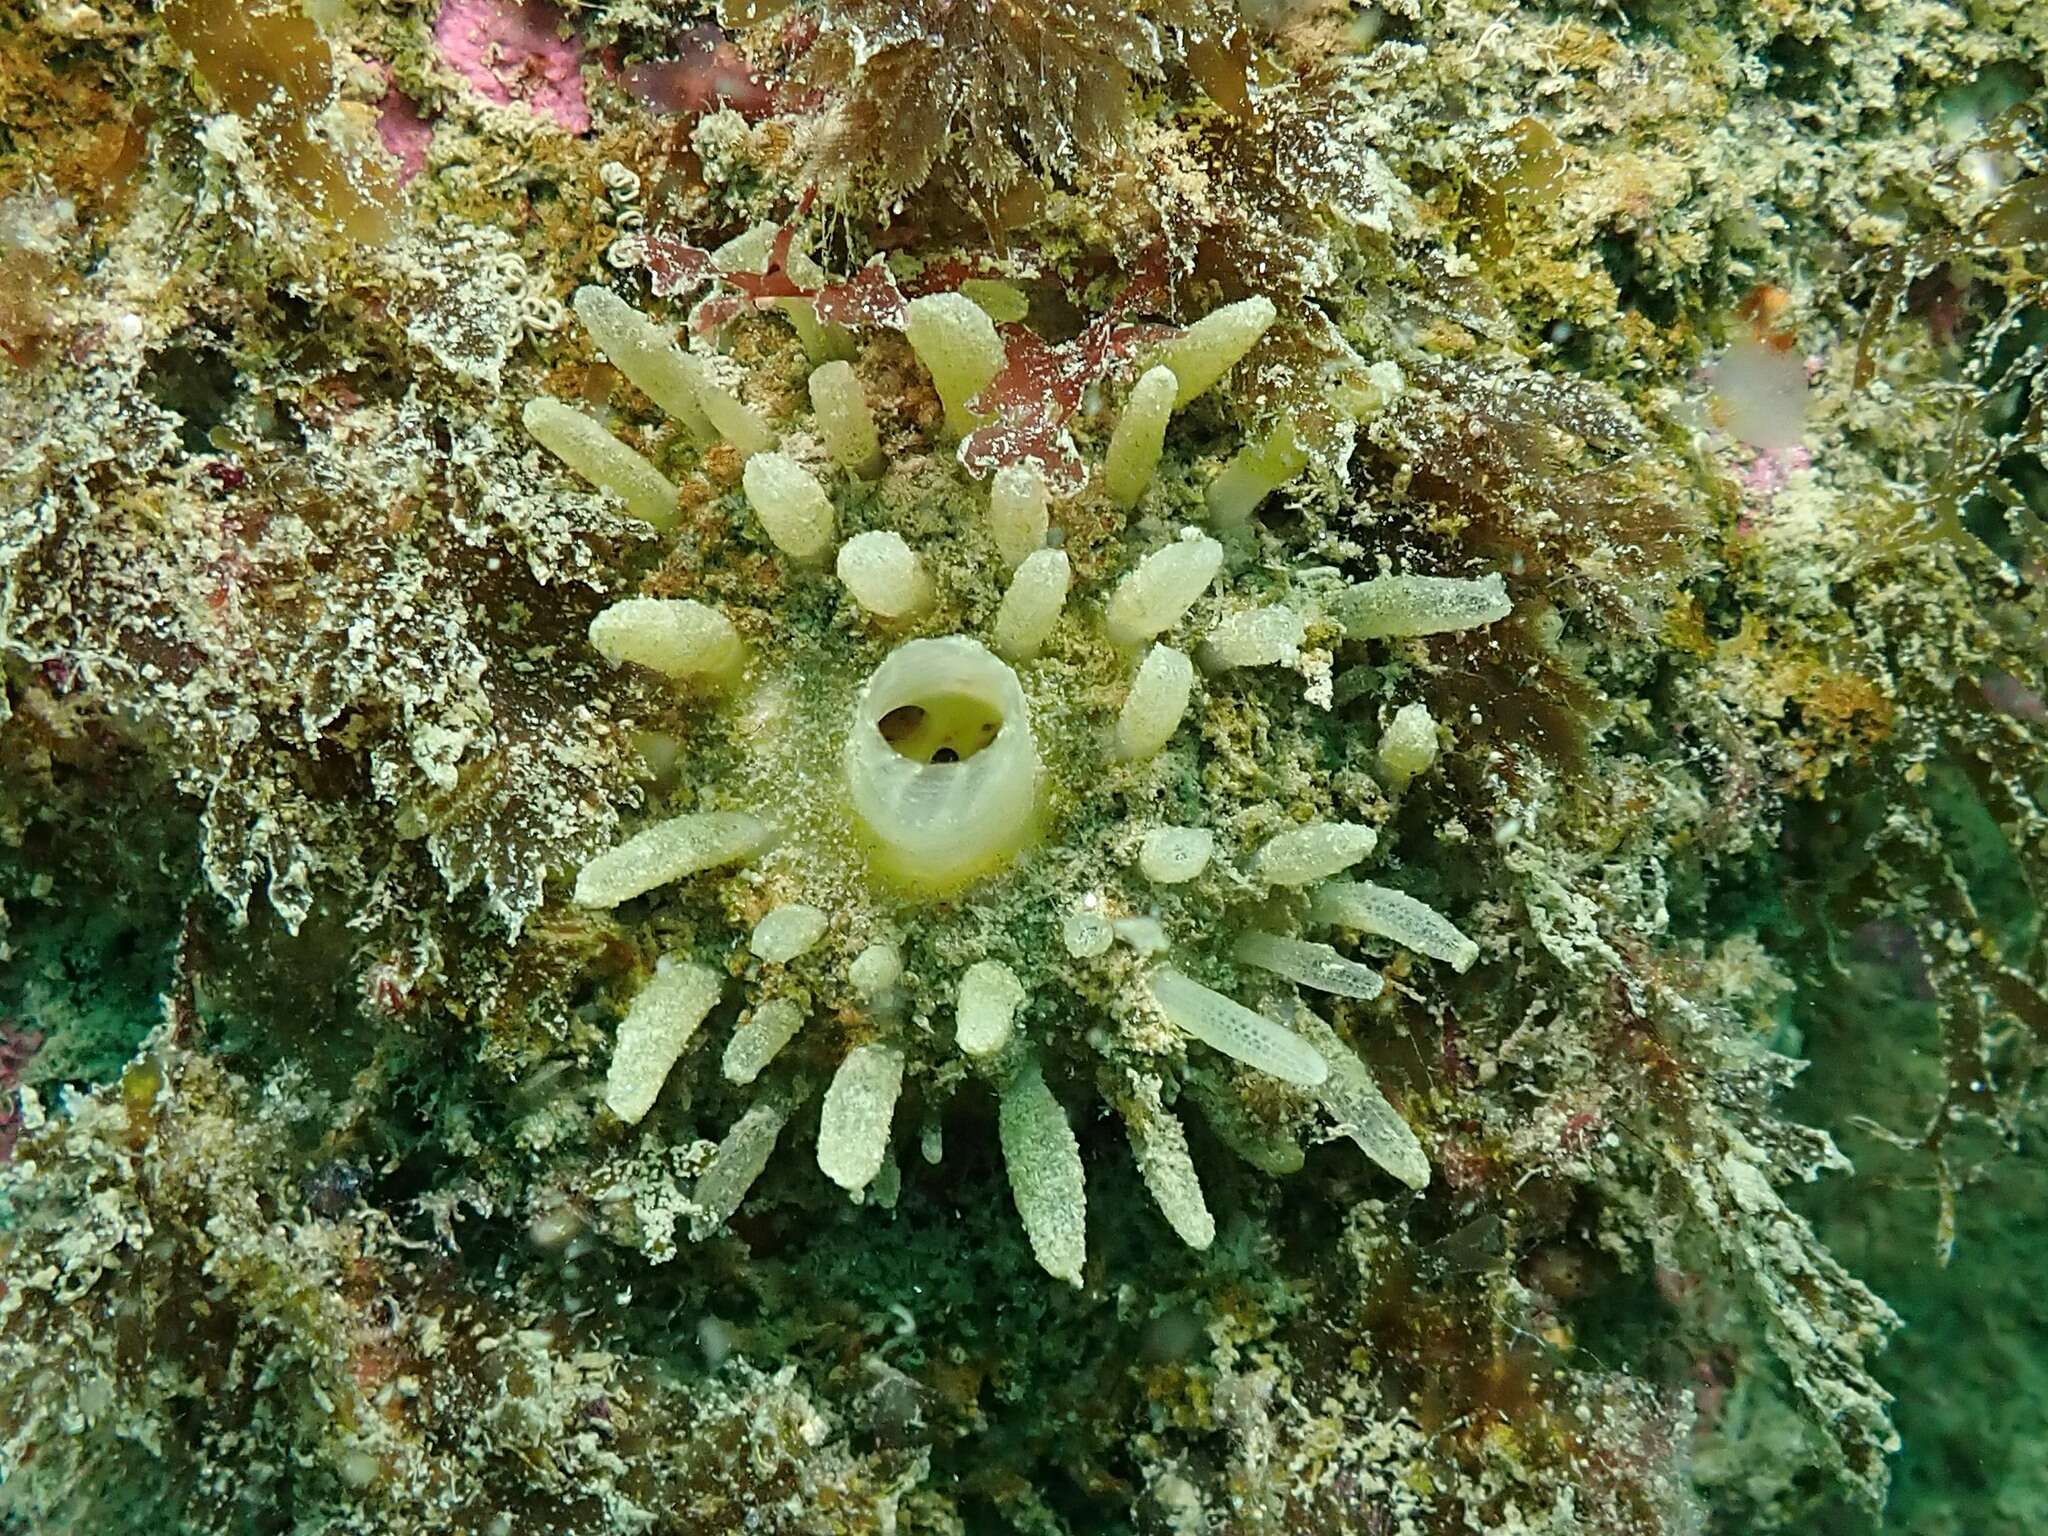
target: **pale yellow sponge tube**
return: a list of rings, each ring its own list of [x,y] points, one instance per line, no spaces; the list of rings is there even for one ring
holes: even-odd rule
[[[1188,1246],[1199,1251],[1209,1248],[1215,1236],[1215,1224],[1207,1206],[1180,1120],[1162,1103],[1161,1086],[1156,1076],[1137,1079],[1132,1092],[1117,1099],[1118,1108],[1125,1121],[1134,1157],[1146,1186],[1172,1229]]]
[[[551,397],[540,396],[525,404],[522,421],[530,436],[593,486],[617,497],[634,516],[664,531],[677,521],[679,494],[676,487],[641,455],[618,440],[600,422]]]
[[[584,865],[577,878],[574,900],[585,907],[609,908],[688,875],[743,860],[765,847],[773,834],[770,825],[756,816],[733,812],[712,812],[679,816],[654,825]]]
[[[629,598],[611,605],[593,619],[588,630],[591,643],[610,663],[642,666],[673,679],[730,680],[739,670],[744,652],[737,631],[724,614],[706,604],[686,599]]]
[[[1425,704],[1412,702],[1400,707],[1378,743],[1377,760],[1382,775],[1390,788],[1401,789],[1434,764],[1439,748],[1436,723]]]
[[[712,377],[707,371],[700,396],[704,413],[720,436],[743,456],[749,457],[772,450],[776,440],[774,432],[760,415],[742,401],[736,393]]]
[[[1420,1190],[1430,1184],[1430,1165],[1415,1133],[1387,1101],[1368,1070],[1324,1021],[1304,1009],[1298,1016],[1304,1035],[1329,1063],[1329,1075],[1317,1095],[1338,1126],[1375,1163],[1411,1189]]]
[[[894,945],[885,941],[876,941],[865,946],[850,964],[848,974],[853,989],[862,1000],[871,1004],[883,1002],[888,998],[902,978],[904,971],[902,956]]]
[[[1390,574],[1349,587],[1331,602],[1331,612],[1350,638],[1358,639],[1411,637],[1457,631],[1482,626],[1506,617],[1513,609],[1502,577],[1498,572],[1474,579]]]
[[[1114,755],[1124,761],[1140,761],[1156,755],[1177,730],[1190,701],[1194,676],[1193,664],[1185,654],[1161,644],[1152,648],[1139,668],[1116,723],[1113,743]]]
[[[1304,617],[1285,606],[1274,605],[1235,612],[1212,629],[1197,652],[1198,660],[1206,672],[1214,673],[1240,667],[1292,663],[1298,659],[1308,631]]]
[[[1292,420],[1283,420],[1265,439],[1240,448],[1204,493],[1209,515],[1215,525],[1223,527],[1241,526],[1268,496],[1306,470],[1311,457]]]
[[[824,935],[829,924],[828,914],[816,907],[805,903],[792,903],[772,909],[755,924],[750,937],[750,948],[756,956],[771,963],[787,963],[808,952]]]
[[[1062,1106],[1048,1089],[1036,1064],[1021,1070],[1002,1091],[997,1126],[1013,1197],[1037,1262],[1048,1273],[1077,1287],[1082,1283],[1086,1221],[1085,1177],[1077,1143]]]
[[[1378,836],[1370,826],[1344,822],[1315,822],[1285,830],[1262,845],[1246,864],[1248,877],[1267,884],[1293,887],[1309,884],[1335,875],[1373,852]]]
[[[801,1029],[805,1016],[800,1005],[790,998],[775,998],[759,1004],[733,1034],[722,1059],[721,1072],[728,1082],[743,1085],[752,1083]]]
[[[898,533],[884,530],[872,530],[854,536],[839,548],[835,572],[862,609],[879,617],[894,620],[913,617],[930,607],[934,597],[933,582],[922,561]]]
[[[1004,345],[987,313],[962,293],[942,293],[916,298],[909,303],[904,328],[906,339],[931,376],[944,409],[947,435],[957,438],[972,432],[981,420],[967,405],[995,376],[1004,363]]]
[[[1206,828],[1162,826],[1149,829],[1141,842],[1138,863],[1141,874],[1151,883],[1163,885],[1183,884],[1196,878],[1205,870],[1213,854],[1215,843],[1214,833]]]
[[[863,388],[851,364],[843,360],[825,363],[809,374],[808,388],[820,437],[836,463],[851,474],[868,479],[880,474],[884,466],[877,428]]]
[[[784,553],[798,560],[813,560],[825,554],[836,537],[836,512],[822,485],[807,469],[780,452],[763,452],[748,459],[742,474],[744,494],[772,542]]]
[[[1376,935],[1449,964],[1462,974],[1479,956],[1479,946],[1428,905],[1397,890],[1366,882],[1333,881],[1320,887],[1311,897],[1310,920]]]
[[[1138,380],[1113,431],[1105,459],[1105,488],[1114,503],[1126,509],[1135,506],[1154,477],[1163,449],[1165,431],[1176,402],[1179,384],[1172,370],[1162,365],[1151,368]]]
[[[1314,1047],[1282,1025],[1197,982],[1171,967],[1160,967],[1152,976],[1148,987],[1161,1010],[1173,1024],[1223,1054],[1284,1081],[1311,1088],[1322,1083],[1328,1075],[1328,1065]]]
[[[1212,386],[1254,346],[1275,320],[1276,309],[1269,299],[1258,296],[1221,307],[1196,322],[1166,347],[1159,361],[1172,370],[1178,384],[1174,408],[1182,408]]]
[[[669,415],[683,422],[701,440],[709,440],[715,432],[699,401],[705,366],[702,361],[683,352],[669,336],[631,305],[607,289],[587,284],[575,293],[572,306],[593,340],[614,367]]]
[[[1044,546],[1049,526],[1049,492],[1042,470],[1032,461],[998,468],[992,480],[989,509],[990,532],[1002,559],[1013,570]]]
[[[985,960],[975,963],[962,975],[956,998],[956,1045],[968,1057],[983,1059],[997,1055],[1011,1041],[1016,1014],[1027,999],[1025,988],[1011,969],[999,961]]]
[[[788,1106],[770,1098],[756,1103],[738,1120],[719,1145],[713,1159],[692,1190],[691,1238],[700,1241],[714,1232],[737,1211],[754,1182],[765,1169],[788,1116]]]
[[[720,975],[702,964],[677,964],[665,957],[648,983],[636,994],[618,1028],[606,1081],[605,1104],[622,1121],[631,1125],[642,1119],[652,1106],[675,1063],[719,997]]]
[[[1385,984],[1376,970],[1340,955],[1332,946],[1251,929],[1237,937],[1232,953],[1239,961],[1280,976],[1301,986],[1335,995],[1369,1000],[1378,996]]]
[[[1106,622],[1111,638],[1120,645],[1131,645],[1154,637],[1179,621],[1209,586],[1221,568],[1224,554],[1222,545],[1212,537],[1198,536],[1167,545],[1146,556],[1119,584],[1106,607]]]
[[[993,636],[996,652],[1013,663],[1035,656],[1049,638],[1064,609],[1071,579],[1070,561],[1062,549],[1038,549],[1020,564],[998,609]]]
[[[856,1046],[841,1063],[822,1101],[816,1159],[821,1170],[839,1187],[857,1195],[880,1173],[887,1152],[890,1129],[903,1078],[904,1055],[893,1047],[872,1043]]]
[[[1014,854],[1033,830],[1039,760],[1026,698],[1013,670],[977,642],[964,636],[912,640],[895,649],[873,673],[856,701],[843,751],[843,770],[853,808],[875,844],[874,855],[889,875],[916,886],[944,887],[986,871]]]

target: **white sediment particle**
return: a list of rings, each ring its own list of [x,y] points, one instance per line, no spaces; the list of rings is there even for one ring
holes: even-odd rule
[[[829,1178],[851,1194],[864,1190],[880,1171],[887,1150],[891,1121],[902,1083],[904,1056],[895,1048],[871,1043],[855,1047],[842,1061],[826,1093],[821,1110],[817,1149],[818,1166]]]
[[[1331,1069],[1317,1096],[1342,1131],[1376,1164],[1411,1189],[1422,1190],[1431,1181],[1430,1165],[1417,1137],[1384,1096],[1368,1069],[1321,1018],[1304,1009],[1297,1014],[1297,1023],[1306,1038],[1321,1052]]]
[[[971,432],[980,420],[967,405],[995,376],[1005,359],[1002,341],[987,313],[961,293],[944,293],[915,298],[908,305],[904,328],[906,339],[931,376],[944,408],[946,432],[956,438]]]
[[[1085,1260],[1086,1207],[1084,1174],[1076,1139],[1061,1105],[1048,1088],[1037,1065],[1030,1065],[1013,1077],[1002,1092],[999,1109],[999,1134],[1012,1194],[1036,1260],[1049,1274],[1079,1287]]]
[[[634,997],[618,1027],[606,1080],[605,1103],[615,1116],[629,1125],[642,1120],[655,1101],[670,1071],[719,997],[720,976],[707,966],[677,963],[664,957],[653,976]]]
[[[1146,760],[1160,751],[1177,730],[1191,698],[1194,675],[1193,663],[1182,653],[1164,645],[1154,645],[1139,668],[1115,725],[1114,748],[1116,757],[1128,761]]]
[[[1301,615],[1288,607],[1276,605],[1238,611],[1223,620],[1209,632],[1196,655],[1204,671],[1212,673],[1238,667],[1294,663],[1306,638],[1306,621]]]
[[[557,400],[544,396],[528,401],[523,412],[523,424],[535,440],[593,486],[618,498],[632,515],[664,531],[674,525],[679,514],[677,488],[648,461],[612,435],[601,423]]]
[[[1371,883],[1332,881],[1318,888],[1310,899],[1310,920],[1379,936],[1448,964],[1461,973],[1468,969],[1478,956],[1479,947],[1434,909],[1407,894]]]
[[[1329,945],[1255,930],[1240,934],[1232,949],[1236,959],[1303,986],[1334,995],[1369,1000],[1379,995],[1384,983],[1378,972],[1340,954]]]
[[[1456,631],[1482,626],[1505,617],[1513,610],[1501,575],[1497,572],[1475,579],[1407,575],[1383,576],[1353,586],[1333,599],[1330,612],[1353,639],[1410,637]]]
[[[1154,637],[1178,622],[1211,584],[1221,567],[1224,553],[1222,545],[1213,538],[1198,536],[1177,541],[1151,553],[1126,575],[1112,594],[1106,609],[1106,621],[1111,638],[1120,645],[1133,645]]]
[[[1212,856],[1215,844],[1214,832],[1205,828],[1162,826],[1148,829],[1141,843],[1137,865],[1142,875],[1152,883],[1167,885],[1181,884],[1196,878],[1205,870]]]
[[[794,1000],[778,997],[758,1004],[732,1034],[722,1059],[721,1070],[727,1081],[743,1085],[752,1083],[799,1031],[804,1021],[803,1009]]]
[[[855,991],[865,1001],[874,1002],[889,992],[901,978],[903,970],[901,956],[895,946],[886,942],[878,941],[864,947],[849,966],[849,980]]]
[[[1110,921],[1100,913],[1089,911],[1071,912],[1062,922],[1062,944],[1071,957],[1078,959],[1096,958],[1107,953],[1114,943],[1115,935]]]
[[[772,834],[769,824],[754,816],[736,812],[709,812],[681,816],[653,825],[587,863],[578,874],[574,899],[582,906],[608,908],[683,877],[744,859],[764,847]]]
[[[962,976],[956,998],[956,1044],[963,1053],[976,1059],[997,1055],[1012,1038],[1015,1015],[1028,995],[1013,970],[999,961],[983,960],[970,967]]]
[[[736,629],[721,611],[695,600],[635,597],[612,604],[593,619],[588,630],[591,645],[611,663],[640,665],[674,679],[728,680],[738,671],[744,652]]]
[[[1311,456],[1291,419],[1282,421],[1265,439],[1242,447],[1211,482],[1204,496],[1210,519],[1219,527],[1241,526],[1267,497],[1307,469]]]
[[[721,1227],[736,1212],[770,1159],[788,1115],[787,1107],[775,1100],[766,1100],[753,1104],[726,1134],[694,1189],[690,1232],[693,1240],[700,1241]]]
[[[917,555],[897,532],[882,530],[864,532],[847,540],[837,552],[836,573],[860,607],[882,618],[897,619],[913,616],[929,607],[934,596],[932,580]]]
[[[775,547],[794,558],[808,561],[822,555],[831,545],[836,534],[836,512],[822,485],[808,470],[780,452],[760,452],[747,460],[742,475],[744,493]]]
[[[756,956],[771,963],[787,963],[810,950],[825,933],[828,923],[827,914],[815,906],[796,903],[775,908],[764,915],[753,927],[749,946]]]
[[[1214,1240],[1215,1228],[1188,1147],[1184,1128],[1176,1115],[1162,1104],[1159,1080],[1147,1076],[1136,1083],[1131,1093],[1118,1100],[1137,1165],[1148,1190],[1171,1228],[1191,1249],[1206,1250]]]
[[[1223,306],[1197,321],[1164,349],[1159,360],[1173,372],[1178,383],[1174,409],[1182,408],[1213,385],[1251,349],[1273,322],[1277,311],[1271,301],[1261,295]]]
[[[1378,840],[1374,829],[1356,823],[1314,822],[1281,832],[1260,847],[1247,862],[1246,873],[1250,878],[1270,885],[1301,886],[1330,877],[1371,854]]]
[[[1329,1069],[1317,1051],[1286,1027],[1197,982],[1177,970],[1163,966],[1153,972],[1149,983],[1152,994],[1169,1021],[1214,1049],[1260,1071],[1301,1086],[1313,1087],[1323,1082]]]
[[[1071,580],[1070,562],[1063,550],[1037,549],[1020,563],[999,607],[992,636],[995,652],[1014,663],[1034,657],[1050,636],[1063,611]]]
[[[1179,384],[1171,368],[1156,365],[1140,377],[1132,390],[1113,431],[1106,453],[1104,476],[1105,489],[1114,503],[1125,508],[1135,506],[1153,479],[1162,453],[1166,428],[1176,402]]]
[[[1412,701],[1398,710],[1380,740],[1377,750],[1377,761],[1383,778],[1392,788],[1401,789],[1433,765],[1439,749],[1436,723],[1425,704]]]
[[[1042,471],[1036,463],[1029,461],[999,468],[992,479],[989,508],[990,533],[1005,564],[1014,569],[1044,546],[1049,527],[1049,491]]]
[[[866,478],[877,476],[884,466],[877,429],[862,386],[851,364],[843,360],[825,363],[809,375],[808,388],[819,433],[833,459],[849,473]]]
[[[667,414],[682,422],[700,441],[712,438],[715,430],[701,407],[701,391],[705,375],[704,363],[680,349],[671,337],[630,304],[607,289],[587,284],[574,294],[573,307],[599,349],[618,370]]]

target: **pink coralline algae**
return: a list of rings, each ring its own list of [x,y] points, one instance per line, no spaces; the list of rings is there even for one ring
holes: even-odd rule
[[[434,23],[434,37],[447,63],[489,100],[500,105],[519,104],[550,118],[569,133],[581,135],[591,127],[580,67],[582,47],[573,35],[564,36],[565,18],[555,6],[536,0],[446,0]]]
[[[400,183],[408,183],[424,171],[434,131],[433,125],[423,116],[417,103],[392,84],[379,104],[378,133],[385,150],[398,162]]]
[[[1738,470],[1738,479],[1746,498],[1753,502],[1766,502],[1784,490],[1794,475],[1810,470],[1813,462],[1810,450],[1803,446],[1794,446],[1789,448],[1760,451]]]

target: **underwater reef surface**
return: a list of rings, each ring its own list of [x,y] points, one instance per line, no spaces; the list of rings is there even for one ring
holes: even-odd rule
[[[2048,1528],[2048,1305],[2041,1293],[2048,848],[2048,11],[2036,4],[1178,0],[591,0],[0,0],[0,1532],[1134,1536],[2036,1532]]]

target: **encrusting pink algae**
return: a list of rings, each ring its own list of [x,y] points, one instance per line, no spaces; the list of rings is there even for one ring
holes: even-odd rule
[[[486,100],[502,105],[519,105],[552,121],[568,134],[584,134],[591,126],[581,71],[581,47],[563,12],[546,0],[442,0],[435,15],[433,37],[442,61]]]

